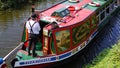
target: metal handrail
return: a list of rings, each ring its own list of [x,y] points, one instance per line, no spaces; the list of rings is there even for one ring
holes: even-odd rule
[[[24,42],[22,42],[15,48],[8,54],[3,58],[3,61],[5,61],[11,56],[15,54],[15,52],[16,52],[20,49],[21,49],[24,44],[30,40],[29,38],[28,40],[27,40]]]

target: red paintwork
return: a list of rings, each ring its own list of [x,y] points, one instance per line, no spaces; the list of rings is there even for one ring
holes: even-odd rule
[[[51,16],[51,15],[54,11],[63,7],[67,5],[62,4],[58,4],[60,5],[57,5],[54,7],[47,10],[41,13],[45,16]]]
[[[78,10],[78,11],[74,11],[74,13],[71,13],[73,17],[66,17],[66,23],[61,23],[61,24],[59,24],[59,26],[65,27],[65,26],[69,26],[82,21],[88,17],[89,16],[93,13],[93,11],[84,8],[84,9],[81,10]],[[54,7],[43,12],[42,12],[45,16],[49,16],[50,18],[51,15],[55,10],[62,8],[62,7],[67,7],[69,5],[61,4]],[[78,3],[78,4],[75,5],[72,5],[72,7],[78,7],[79,8],[82,7],[83,5],[87,4],[92,1],[91,0],[85,0]],[[49,29],[51,29],[51,26],[47,26],[46,28],[49,30]],[[74,17],[74,18],[73,18]]]
[[[77,23],[82,21],[88,17],[93,13],[92,11],[84,8],[85,9],[80,10],[80,12],[78,12],[74,15],[73,16],[75,17],[69,17],[66,19],[66,23],[63,23],[59,24],[59,26],[64,27],[69,26],[73,25],[72,26]],[[52,28],[52,26],[50,25],[46,27],[48,30]]]

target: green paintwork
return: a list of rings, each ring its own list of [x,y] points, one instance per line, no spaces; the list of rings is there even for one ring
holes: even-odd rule
[[[56,51],[54,45],[54,41],[52,39],[51,45],[51,49],[54,54],[56,53]]]
[[[97,11],[95,10],[99,11],[99,10],[107,5],[113,1],[111,0],[107,1],[101,0],[97,1],[99,0],[92,0],[93,2],[97,2],[102,6],[98,7],[88,5],[84,8],[94,11]]]
[[[36,50],[38,51],[42,50],[42,46],[41,42],[38,42],[36,46]]]
[[[73,3],[68,1],[67,1],[62,4],[73,6],[71,5],[76,5],[76,3],[74,1]],[[84,0],[79,0],[81,2]]]
[[[86,7],[84,8],[86,8],[94,11],[101,7],[102,6],[98,7],[97,7],[89,5]],[[99,4],[102,5],[106,3],[106,1],[104,1],[93,0],[93,2],[97,2],[98,1]]]
[[[26,28],[24,27],[23,31],[22,40],[20,41],[24,42],[26,39],[25,40],[26,35],[25,31],[26,33]]]
[[[57,10],[52,14],[52,16],[63,17],[68,16],[66,15],[70,14],[69,10],[66,8],[61,8]]]
[[[27,60],[36,58],[37,57],[32,57],[30,54],[29,56],[25,50],[26,54],[23,52],[17,52],[17,54],[16,59],[17,57],[19,61],[20,60]],[[43,56],[43,52],[41,51],[36,51],[37,55],[39,56]],[[21,57],[23,58],[18,58],[20,57]]]

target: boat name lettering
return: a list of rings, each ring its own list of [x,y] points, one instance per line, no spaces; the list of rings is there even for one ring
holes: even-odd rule
[[[50,58],[46,58],[44,59],[34,60],[22,62],[20,62],[20,65],[31,64],[39,63],[51,61],[51,59]]]

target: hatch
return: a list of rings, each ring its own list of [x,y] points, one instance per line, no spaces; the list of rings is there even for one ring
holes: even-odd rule
[[[55,17],[59,17],[62,18],[70,14],[70,10],[69,12],[68,8],[61,8],[53,12],[51,16]]]

